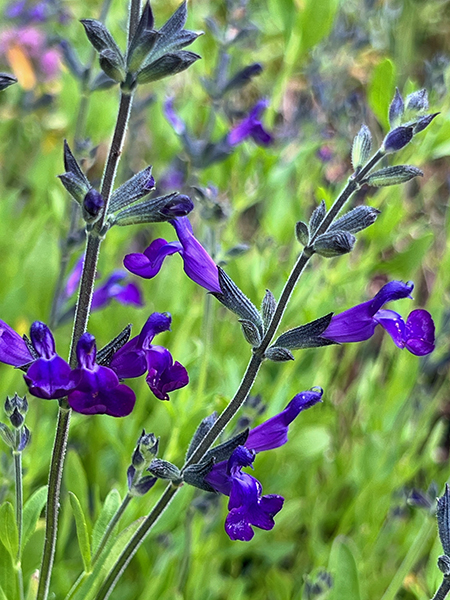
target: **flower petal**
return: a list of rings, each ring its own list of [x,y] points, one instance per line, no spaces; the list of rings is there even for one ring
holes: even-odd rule
[[[178,362],[173,363],[172,357],[170,353],[166,348],[159,346],[152,346],[147,352],[148,374],[146,378],[147,383],[156,397],[162,400],[169,400],[168,392],[178,389],[187,385],[189,381],[189,378],[186,369]]]
[[[408,297],[411,298],[411,293],[415,285],[411,282],[406,283],[395,280],[384,285],[375,296],[372,300],[370,310],[373,317],[377,311],[382,308],[382,306],[388,302]]]
[[[181,254],[184,262],[184,269],[187,275],[195,282],[211,292],[222,293],[219,282],[218,269],[216,265],[205,249],[195,237],[188,217],[181,217],[169,222],[174,226],[182,246]]]
[[[35,396],[44,399],[58,399],[65,396],[76,387],[79,377],[62,358],[55,354],[51,359],[40,358],[33,363],[28,370],[24,378],[29,388],[30,393]]]
[[[321,391],[306,391],[296,395],[282,412],[266,421],[250,431],[246,442],[245,447],[253,450],[259,452],[276,448],[285,444],[288,440],[287,436],[290,423],[304,410],[313,406],[321,400],[323,393],[323,389],[317,388]]]
[[[420,356],[428,354],[434,350],[435,346],[435,327],[431,315],[426,311],[422,309],[418,309],[411,312],[407,320],[405,330],[405,347],[413,354]]]
[[[141,277],[149,279],[157,275],[161,268],[163,262],[166,257],[182,250],[182,246],[177,242],[168,242],[162,238],[158,238],[151,243],[149,247],[145,250],[143,254],[139,253],[135,253],[126,255],[123,262],[125,267],[131,272]]]
[[[405,323],[402,317],[394,311],[385,309],[380,309],[374,317],[374,320],[384,328],[391,337],[396,345],[400,348],[404,348],[405,344],[404,340],[405,334]]]
[[[0,321],[0,362],[11,365],[15,367],[21,367],[33,361],[34,359],[25,342],[20,335],[11,328],[8,324],[1,320]]]

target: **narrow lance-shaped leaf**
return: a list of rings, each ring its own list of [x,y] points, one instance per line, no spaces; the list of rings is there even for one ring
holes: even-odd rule
[[[392,101],[389,108],[389,122],[392,129],[399,126],[401,123],[405,108],[403,99],[397,87],[396,91]]]
[[[95,523],[92,534],[92,552],[95,553],[106,530],[112,518],[119,508],[121,501],[120,493],[115,489],[110,491],[105,500],[99,515]]]
[[[292,349],[298,349],[316,347],[332,344],[333,343],[320,337],[330,324],[333,313],[328,314],[307,324],[297,327],[286,332],[277,338],[272,347],[280,347]]]
[[[91,570],[91,554],[86,520],[80,503],[78,499],[74,493],[70,492],[69,493],[70,502],[75,519],[78,540],[80,551],[82,558],[85,572],[89,573]]]
[[[25,503],[23,511],[23,523],[22,546],[22,550],[36,529],[37,523],[42,511],[46,504],[47,500],[47,486],[43,486],[34,492]]]
[[[277,302],[274,296],[271,291],[267,289],[264,298],[262,302],[261,311],[263,322],[264,328],[267,329],[275,312],[277,304]]]
[[[356,239],[353,235],[346,231],[334,231],[328,232],[319,236],[313,244],[313,250],[321,256],[328,258],[336,257],[348,253],[353,249]]]
[[[152,166],[149,166],[144,169],[133,176],[113,192],[110,203],[109,212],[113,213],[121,209],[130,205],[149,194],[155,187],[155,181],[152,175]]]
[[[324,200],[322,200],[318,207],[314,210],[311,216],[309,223],[309,227],[310,235],[313,236],[316,232],[318,228],[323,220],[326,214],[326,205]]]
[[[104,366],[108,366],[111,360],[113,355],[123,346],[127,343],[130,337],[131,333],[131,324],[129,324],[112,340],[105,346],[100,349],[97,353],[96,362],[100,365]]]
[[[17,526],[15,518],[14,510],[10,502],[4,502],[0,508],[0,539],[14,562],[16,561],[19,547],[19,542]]]
[[[84,26],[87,37],[95,49],[99,52],[108,49],[114,52],[119,57],[123,57],[118,46],[108,29],[99,21],[92,19],[82,19],[81,22]]]

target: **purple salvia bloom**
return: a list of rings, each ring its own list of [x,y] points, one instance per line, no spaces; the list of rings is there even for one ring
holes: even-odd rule
[[[228,135],[227,140],[231,146],[235,146],[241,143],[246,139],[250,137],[259,145],[266,146],[272,143],[273,139],[272,135],[265,130],[260,120],[262,114],[269,104],[267,100],[261,100],[253,107],[248,116],[232,129]]]
[[[150,349],[153,338],[159,333],[170,330],[171,320],[171,316],[166,313],[153,313],[146,322],[139,335],[131,339],[120,349],[115,353],[110,363],[110,367],[114,370],[120,379],[138,377],[144,374],[147,370],[147,362],[146,351]]]
[[[226,519],[225,526],[226,532],[232,540],[249,541],[254,535],[252,525],[267,530],[273,529],[274,523],[273,517],[281,510],[284,500],[282,496],[276,495],[268,495],[262,496],[262,487],[259,481],[250,475],[242,472],[243,467],[252,466],[256,453],[280,447],[286,443],[289,426],[302,411],[321,401],[323,391],[320,387],[296,395],[283,411],[250,431],[244,446],[239,446],[233,453],[228,461],[223,461],[216,464],[204,479],[219,492],[230,497],[228,507],[230,511]]]
[[[11,2],[6,8],[4,14],[5,18],[10,18],[12,19],[20,17],[24,15],[27,2],[24,0],[19,0],[21,1]]]
[[[79,380],[78,376],[63,359],[56,354],[54,339],[50,330],[43,322],[35,321],[30,328],[30,333],[31,341],[39,357],[33,362],[24,378],[29,388],[30,393],[42,399],[58,399],[66,396],[69,392],[75,388]]]
[[[159,400],[170,400],[168,393],[186,386],[189,382],[188,374],[184,366],[177,361],[174,363],[170,352],[166,348],[159,346],[152,346],[146,353],[148,370],[148,374],[146,378],[147,383],[153,393]]]
[[[124,384],[120,384],[117,375],[112,369],[96,364],[96,345],[94,336],[88,333],[83,333],[77,345],[77,356],[79,368],[74,371],[79,380],[76,390],[69,394],[68,401],[72,409],[83,414],[106,414],[116,417],[125,417],[133,410],[136,398],[133,390]]]
[[[27,345],[20,335],[11,328],[8,324],[1,320],[0,321],[0,362],[16,367],[20,367],[28,364],[34,360],[34,359]]]
[[[91,310],[97,310],[103,308],[114,298],[123,305],[133,305],[139,307],[144,305],[142,298],[141,292],[136,284],[130,283],[124,286],[121,282],[127,275],[126,271],[119,270],[114,272],[103,285],[94,292],[93,296]]]
[[[382,307],[385,303],[402,298],[410,297],[414,286],[411,282],[405,283],[398,281],[393,281],[383,286],[373,299],[356,306],[332,317],[330,324],[321,336],[337,343],[357,342],[369,339],[373,334],[377,325],[380,324],[392,338],[395,344],[401,348],[405,347],[412,353],[419,356],[429,354],[434,348],[435,337],[434,332],[434,324],[431,316],[427,311],[420,309],[411,312],[405,324],[402,317],[397,313],[391,310],[383,310]]]
[[[188,217],[182,217],[169,222],[174,226],[180,242],[169,242],[160,238],[153,241],[143,254],[137,253],[126,255],[124,259],[124,266],[131,272],[144,278],[153,278],[159,271],[165,258],[178,252],[182,257],[186,274],[195,282],[211,292],[222,293],[219,282],[217,266],[204,248],[195,237]]]

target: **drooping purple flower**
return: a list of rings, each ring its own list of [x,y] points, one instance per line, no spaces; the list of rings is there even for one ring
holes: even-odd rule
[[[435,344],[435,329],[431,315],[423,309],[418,309],[411,312],[406,323],[399,314],[391,310],[381,309],[385,303],[402,298],[410,297],[414,286],[412,282],[404,283],[400,281],[392,281],[387,284],[377,293],[373,299],[365,302],[332,317],[330,324],[327,329],[323,332],[322,337],[337,343],[357,342],[369,339],[373,334],[378,323],[384,328],[399,348],[406,348],[413,354],[420,356],[428,354],[434,350]]]
[[[263,99],[256,104],[250,112],[248,116],[232,129],[228,135],[227,140],[231,146],[235,146],[241,143],[250,136],[258,145],[267,146],[272,143],[273,139],[272,135],[265,130],[260,120],[262,114],[269,104],[267,100]]]
[[[56,354],[54,339],[50,330],[43,322],[35,321],[30,328],[30,335],[32,344],[39,357],[31,365],[24,376],[25,381],[29,388],[30,393],[42,399],[58,399],[63,397],[76,387],[79,379],[78,375],[71,369],[67,362]]]
[[[262,495],[262,487],[259,481],[250,475],[241,471],[243,467],[252,466],[255,456],[259,452],[276,448],[286,444],[289,426],[302,411],[321,401],[323,392],[321,388],[316,388],[296,395],[283,411],[250,431],[244,446],[239,446],[233,453],[228,461],[223,461],[216,464],[205,478],[206,482],[219,492],[229,496],[229,512],[225,524],[226,532],[232,540],[249,541],[254,535],[252,525],[267,530],[273,529],[274,524],[273,516],[281,510],[284,500],[282,496],[274,495]]]
[[[169,400],[168,393],[186,386],[189,382],[188,374],[184,366],[177,361],[174,363],[170,351],[161,346],[153,346],[146,352],[148,371],[146,381],[154,395],[161,400]]]
[[[171,317],[164,313],[153,313],[149,318],[138,336],[132,339],[114,354],[109,367],[114,370],[120,379],[138,377],[147,372],[146,381],[154,395],[161,400],[169,400],[168,393],[185,386],[190,382],[186,369],[178,361],[174,362],[169,350],[161,346],[155,346],[151,344],[155,335],[170,329]]]
[[[165,258],[171,254],[179,253],[183,260],[185,273],[195,282],[211,292],[222,293],[219,282],[218,269],[216,265],[205,249],[195,237],[188,217],[182,217],[169,222],[174,226],[180,242],[168,242],[161,238],[154,240],[143,254],[137,253],[126,255],[124,259],[124,266],[133,273],[147,279],[153,278],[159,271]]]
[[[20,335],[11,328],[8,324],[1,320],[0,321],[0,362],[16,367],[20,367],[28,364],[34,360],[34,359],[27,345]]]
[[[120,384],[116,373],[110,368],[98,365],[95,361],[96,357],[96,345],[94,336],[88,333],[83,333],[77,345],[77,356],[79,368],[73,371],[79,380],[76,390],[69,394],[68,401],[72,409],[83,414],[106,414],[116,417],[125,417],[133,410],[136,398],[133,390],[124,384]]]

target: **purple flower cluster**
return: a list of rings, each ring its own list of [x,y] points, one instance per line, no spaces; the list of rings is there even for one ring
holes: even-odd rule
[[[127,386],[120,383],[121,379],[138,377],[147,372],[147,383],[157,398],[169,401],[168,393],[185,386],[189,381],[186,369],[178,362],[174,363],[170,352],[164,347],[151,345],[153,338],[159,333],[170,329],[171,318],[169,314],[153,313],[146,322],[140,334],[128,342],[114,354],[108,367],[96,363],[96,344],[94,336],[87,332],[81,336],[76,349],[79,368],[71,369],[67,362],[56,354],[53,335],[44,323],[37,321],[32,324],[30,331],[31,343],[27,344],[6,322],[0,321],[0,362],[26,369],[25,381],[34,396],[45,399],[58,399],[67,396],[69,405],[76,411],[85,414],[106,414],[117,417],[124,417],[132,412],[136,399],[134,392]]]
[[[283,445],[288,441],[287,437],[289,426],[302,411],[313,406],[321,400],[323,392],[319,387],[296,395],[282,412],[266,421],[250,431],[244,446],[239,446],[233,453],[228,461],[223,461],[215,465],[205,479],[215,490],[229,497],[228,507],[229,511],[225,524],[225,530],[232,540],[250,541],[254,536],[253,526],[266,530],[271,530],[274,526],[274,516],[282,509],[284,498],[278,495],[262,495],[262,484],[252,476],[242,471],[244,467],[252,466],[256,453],[277,448]]]
[[[337,343],[357,342],[369,339],[373,335],[377,325],[381,325],[391,337],[396,345],[401,349],[406,348],[413,354],[420,356],[428,354],[434,350],[435,344],[435,327],[431,316],[426,310],[416,309],[409,314],[406,323],[397,312],[382,308],[387,302],[408,297],[410,298],[414,286],[412,282],[391,281],[382,287],[374,298],[332,317],[331,321],[327,329],[322,333],[322,337]]]
[[[170,221],[178,236],[180,242],[169,242],[161,238],[155,239],[144,252],[126,255],[124,259],[124,266],[131,272],[141,277],[149,279],[155,277],[160,270],[164,259],[172,254],[179,253],[182,257],[186,274],[195,282],[211,292],[221,293],[217,266],[204,248],[195,237],[188,217],[182,217]]]
[[[249,114],[239,123],[232,129],[228,135],[227,140],[230,146],[235,146],[250,138],[254,140],[256,144],[263,146],[268,146],[273,142],[273,138],[271,134],[266,131],[263,126],[260,119],[262,114],[269,104],[268,100],[264,99],[258,102],[251,110]]]

